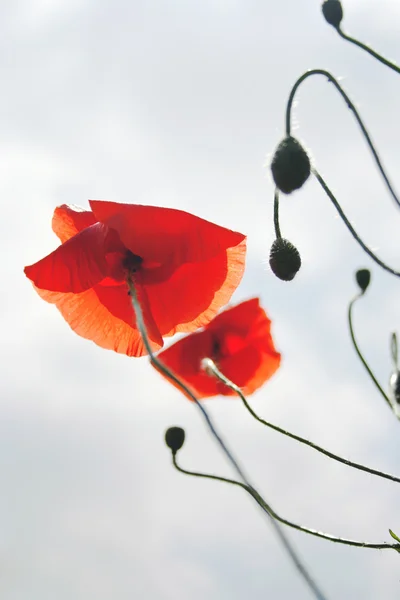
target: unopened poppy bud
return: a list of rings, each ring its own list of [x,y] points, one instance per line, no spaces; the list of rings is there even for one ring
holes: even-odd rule
[[[181,449],[184,443],[185,439],[185,432],[183,428],[177,427],[171,427],[166,430],[165,436],[165,440],[166,444],[171,450],[174,455]]]
[[[343,18],[343,11],[342,6],[340,0],[326,0],[322,5],[322,11],[326,21],[331,25],[336,28],[338,28]]]
[[[400,407],[400,372],[399,370],[395,370],[392,374],[389,382],[391,394],[393,399],[394,403]]]
[[[367,269],[361,269],[356,272],[356,280],[363,294],[366,291],[370,283],[371,275],[370,271]]]
[[[288,194],[301,187],[309,177],[310,173],[310,161],[307,153],[298,140],[291,136],[287,136],[284,140],[281,141],[276,150],[271,165],[272,175],[277,188],[284,193]]]
[[[283,238],[277,238],[272,245],[270,252],[269,264],[274,274],[282,280],[289,281],[293,279],[301,267],[301,257],[296,247],[289,241]]]

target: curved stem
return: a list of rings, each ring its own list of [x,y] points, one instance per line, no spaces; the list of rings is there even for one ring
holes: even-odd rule
[[[217,367],[211,359],[207,359],[206,367],[208,372],[216,377],[223,383],[238,394],[249,413],[259,422],[273,430],[310,447],[328,457],[349,467],[354,468],[400,484],[400,477],[395,476],[363,465],[346,459],[339,456],[308,440],[290,432],[259,417],[248,403],[246,398],[241,389],[226,377]]]
[[[266,510],[275,520],[286,526],[302,532],[331,542],[349,546],[365,548],[378,550],[393,549],[400,553],[400,543],[393,544],[383,543],[375,543],[365,542],[339,537],[297,524],[282,517],[275,512],[263,499],[258,493],[254,493],[254,491],[244,484],[234,480],[214,475],[191,471],[184,469],[177,464],[176,458],[173,454],[173,464],[177,470],[184,474],[196,477],[209,479],[223,482],[240,487],[252,496],[260,506]]]
[[[274,199],[274,226],[276,239],[278,239],[282,238],[280,229],[279,220],[279,192],[278,188],[275,188]]]
[[[361,352],[355,338],[353,326],[353,316],[352,318],[353,307],[355,303],[359,298],[363,296],[363,293],[360,293],[352,299],[349,304],[348,311],[348,321],[350,334],[353,345],[356,352],[359,358],[371,379],[389,407],[393,413],[393,408],[391,403],[388,397],[379,383]]]
[[[321,75],[326,77],[335,87],[345,101],[349,109],[352,111],[359,126],[376,163],[379,171],[392,197],[398,206],[400,206],[400,201],[386,173],[380,158],[376,150],[369,134],[354,104],[338,82],[328,71],[321,69],[314,69],[306,72],[296,81],[290,93],[286,109],[286,135],[290,135],[291,129],[291,115],[293,102],[297,89],[304,80],[314,75]]]
[[[382,56],[375,51],[370,47],[345,33],[342,30],[339,25],[336,29],[339,35],[344,39],[357,46],[371,55],[380,62],[394,71],[400,74],[400,67],[395,64]]]
[[[370,258],[382,268],[388,272],[400,278],[400,272],[393,269],[387,265],[373,253],[367,245],[360,238],[348,219],[345,214],[334,195],[322,177],[314,167],[312,172],[332,202],[346,226],[352,235],[353,237],[362,248],[370,257]]]
[[[195,395],[190,388],[183,383],[180,379],[155,356],[152,349],[149,341],[142,311],[133,279],[128,276],[127,283],[136,319],[136,324],[140,333],[152,364],[168,378],[184,391],[185,394],[191,398],[201,412],[210,431],[216,440],[236,472],[242,480],[247,488],[252,491],[250,493],[258,496],[257,492],[249,482],[246,475],[214,426],[210,417]],[[282,529],[266,508],[262,507],[268,516],[273,527],[281,542],[296,568],[315,596],[319,600],[327,600],[324,596],[301,561]]]

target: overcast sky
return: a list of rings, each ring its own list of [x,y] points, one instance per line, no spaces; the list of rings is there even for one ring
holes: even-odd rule
[[[229,466],[209,435],[196,408],[149,367],[146,359],[130,359],[104,350],[73,334],[56,309],[40,300],[22,270],[58,245],[49,223],[55,206],[65,202],[87,207],[88,198],[176,207],[248,234],[248,268],[233,301],[259,296],[273,323],[273,336],[283,358],[280,370],[250,401],[262,416],[349,458],[399,475],[400,426],[369,381],[352,348],[346,322],[347,303],[357,291],[352,274],[360,267],[372,268],[372,285],[355,309],[355,329],[361,346],[384,387],[390,374],[389,335],[400,328],[398,280],[380,270],[358,248],[316,182],[310,180],[301,191],[281,200],[281,229],[302,254],[303,266],[293,283],[282,283],[270,273],[267,258],[273,238],[273,185],[265,164],[284,133],[285,102],[296,78],[309,68],[327,68],[340,79],[360,110],[398,189],[398,105],[400,77],[339,38],[323,19],[318,0],[17,0],[3,0],[0,7],[0,160],[1,236],[3,285],[0,297],[2,380],[0,404],[0,591],[6,600],[129,600],[180,600],[307,599],[312,597],[283,551],[268,521],[240,490],[182,476],[174,470],[162,438],[168,425],[184,425],[188,439],[179,457],[183,467],[232,476]],[[286,518],[341,536],[374,542],[389,541],[388,527],[400,533],[399,486],[344,467],[255,423],[236,399],[215,399],[205,402],[217,425],[269,502]],[[296,131],[363,238],[392,266],[399,269],[399,212],[383,185],[352,116],[332,86],[315,77],[300,87],[295,110]],[[395,600],[400,594],[399,556],[393,552],[345,548],[289,531],[290,538],[329,599]],[[399,63],[400,4],[392,0],[346,0],[344,28]]]

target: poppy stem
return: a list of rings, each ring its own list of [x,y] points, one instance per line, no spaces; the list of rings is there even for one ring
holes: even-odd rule
[[[361,239],[351,224],[334,195],[322,177],[314,167],[312,171],[314,175],[327,195],[329,197],[346,226],[354,238],[361,247],[370,257],[370,258],[382,268],[388,272],[400,278],[400,272],[393,269],[387,265],[378,257],[371,250]]]
[[[241,389],[226,377],[217,367],[211,359],[204,359],[203,363],[208,374],[213,375],[228,387],[238,394],[249,413],[259,422],[273,430],[310,447],[330,458],[345,465],[371,474],[400,484],[400,477],[368,467],[341,457],[308,440],[290,432],[265,420],[258,416],[249,404]]]
[[[128,279],[128,285],[133,308],[136,316],[136,322],[150,359],[152,364],[169,379],[175,383],[179,387],[187,394],[200,410],[212,434],[217,441],[240,478],[248,484],[246,476],[241,468],[214,427],[210,417],[193,392],[186,384],[179,379],[179,377],[163,364],[154,354],[149,341],[141,307],[137,295],[134,283],[131,279]]]
[[[331,542],[349,546],[372,549],[378,550],[393,549],[400,553],[400,543],[389,544],[387,543],[372,543],[343,538],[329,534],[297,524],[282,517],[273,510],[258,493],[244,484],[235,480],[208,474],[186,470],[179,466],[177,462],[176,455],[172,456],[174,467],[182,473],[188,475],[196,477],[220,481],[240,487],[250,494],[262,508],[266,511],[277,521],[286,526],[302,532]]]
[[[327,78],[329,82],[333,84],[346,103],[348,107],[353,113],[370,150],[380,173],[392,197],[398,206],[400,206],[400,201],[394,189],[384,168],[381,160],[369,134],[354,104],[338,82],[329,71],[321,69],[313,69],[306,72],[297,79],[290,93],[286,109],[286,135],[291,135],[291,116],[295,94],[301,83],[308,78],[315,75],[321,75]]]
[[[152,349],[149,341],[141,307],[138,298],[134,282],[130,276],[127,281],[133,308],[136,318],[136,323],[150,358],[151,363],[161,372],[185,392],[193,401],[201,412],[205,420],[210,431],[218,443],[236,472],[243,481],[246,487],[256,495],[259,495],[248,480],[242,469],[228,448],[213,424],[211,419],[207,412],[190,388],[183,383],[180,379],[155,356]],[[285,548],[296,568],[311,589],[318,600],[326,600],[325,596],[320,592],[317,586],[304,566],[297,555],[291,544],[279,525],[266,509],[264,509],[270,519],[270,521],[282,544]]]
[[[279,191],[277,187],[275,188],[274,199],[274,226],[276,239],[278,239],[282,238],[279,222]]]
[[[339,35],[341,37],[345,40],[357,46],[368,53],[380,62],[394,71],[400,74],[400,67],[394,63],[385,58],[379,54],[369,46],[363,43],[343,32],[339,25],[337,28],[335,28]]]
[[[367,372],[370,378],[382,396],[392,412],[393,412],[393,407],[388,396],[386,394],[376,378],[360,350],[357,342],[355,337],[353,325],[353,307],[356,301],[364,295],[364,292],[359,292],[350,302],[348,308],[348,322],[351,339],[355,350],[359,358]]]

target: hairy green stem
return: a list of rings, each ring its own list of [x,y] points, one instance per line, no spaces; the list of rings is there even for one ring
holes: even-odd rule
[[[339,203],[325,181],[315,168],[313,168],[312,172],[323,189],[332,202],[343,221],[353,237],[370,258],[383,269],[392,274],[400,278],[400,272],[393,269],[387,265],[378,257],[371,250],[362,240],[357,233],[346,216]]]
[[[301,75],[295,83],[290,93],[286,109],[286,135],[291,135],[291,116],[294,99],[297,90],[303,81],[312,76],[317,75],[321,75],[327,78],[329,82],[333,84],[346,103],[348,107],[353,113],[358,124],[370,150],[380,173],[394,201],[400,207],[400,201],[387,175],[377,151],[367,130],[354,104],[338,82],[331,73],[322,69],[312,69]]]
[[[340,27],[335,28],[340,36],[347,41],[357,46],[368,53],[380,62],[394,71],[400,74],[400,67],[394,63],[385,58],[379,54],[369,46],[350,36],[344,32]]]
[[[251,488],[238,481],[214,475],[191,471],[184,469],[177,464],[176,455],[173,454],[172,457],[175,468],[182,473],[188,475],[196,477],[209,479],[223,482],[240,487],[252,496],[260,506],[267,510],[274,519],[286,526],[310,535],[335,543],[350,546],[378,550],[382,550],[391,549],[400,552],[400,544],[376,543],[364,542],[340,537],[329,534],[297,524],[284,518],[279,515],[266,503],[262,497]]]
[[[262,424],[273,430],[312,448],[313,449],[332,459],[345,465],[394,482],[400,483],[400,477],[395,476],[346,459],[335,454],[312,442],[271,423],[259,417],[249,404],[241,389],[230,380],[222,373],[211,359],[205,359],[204,364],[205,368],[210,375],[213,375],[229,388],[236,392],[241,399],[244,405],[253,418]]]
[[[279,222],[279,192],[278,188],[275,189],[274,198],[274,223],[275,235],[276,239],[278,239],[282,238]]]
[[[393,413],[393,408],[389,398],[379,383],[372,371],[363,355],[360,350],[357,342],[355,337],[353,325],[353,307],[356,301],[364,295],[363,293],[359,293],[350,301],[348,309],[348,322],[351,339],[355,350],[360,360],[367,372],[370,378]]]

